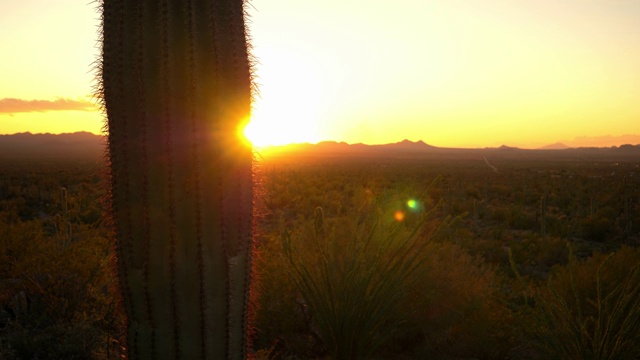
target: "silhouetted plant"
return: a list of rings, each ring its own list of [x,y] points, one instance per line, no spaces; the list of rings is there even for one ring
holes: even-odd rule
[[[634,360],[640,357],[640,313],[640,263],[637,250],[624,248],[619,252],[605,257],[599,255],[581,263],[571,254],[569,265],[559,271],[549,280],[548,292],[542,292],[537,296],[533,313],[535,324],[531,331],[535,341],[534,345],[542,358],[593,360]]]
[[[462,248],[438,236],[435,240],[430,242],[424,250],[425,258],[420,270],[411,277],[415,279],[415,285],[404,290],[400,304],[394,309],[395,317],[405,320],[397,331],[390,330],[394,336],[385,346],[383,355],[403,353],[407,358],[424,359],[494,359],[503,358],[514,343],[514,334],[518,334],[517,323],[512,319],[509,309],[504,304],[504,295],[500,293],[503,280],[494,269],[479,258],[472,257]]]
[[[393,220],[389,213],[379,215],[377,220],[359,221],[355,216],[326,221],[321,207],[316,209],[312,227],[304,233],[283,234],[284,253],[293,279],[311,313],[313,325],[323,340],[331,356],[336,359],[364,359],[371,355],[391,336],[398,325],[405,320],[394,317],[394,310],[408,288],[416,283],[416,275],[428,256],[425,252],[430,237],[423,232],[425,223],[437,206],[422,214],[409,226]],[[450,222],[446,220],[432,231],[438,230]]]
[[[0,357],[11,359],[113,359],[119,357],[118,345],[119,335],[117,330],[122,319],[115,310],[115,299],[109,291],[112,281],[108,267],[108,256],[110,244],[94,230],[83,229],[82,241],[65,244],[58,242],[55,234],[48,236],[42,232],[45,222],[36,220],[9,225],[0,220]]]
[[[127,350],[130,359],[218,359],[243,358],[248,355],[251,311],[253,198],[252,149],[240,136],[249,118],[252,93],[252,82],[244,17],[244,0],[185,1],[181,0],[155,1],[102,0],[102,50],[100,95],[106,112],[111,185],[110,203],[115,231],[119,280],[128,321]]]

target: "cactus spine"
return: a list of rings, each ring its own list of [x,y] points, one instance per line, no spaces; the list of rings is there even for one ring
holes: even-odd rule
[[[100,94],[107,116],[111,186],[111,208],[116,240],[117,265],[123,305],[127,314],[127,351],[130,359],[213,359],[246,358],[249,334],[253,208],[252,151],[237,135],[250,114],[252,83],[242,0],[102,0],[102,50]]]

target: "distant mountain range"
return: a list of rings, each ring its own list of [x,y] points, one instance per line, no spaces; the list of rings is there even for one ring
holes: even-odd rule
[[[59,134],[34,134],[27,132],[10,135],[0,135],[0,158],[67,158],[96,159],[104,154],[104,137],[87,132],[82,132]]]
[[[503,157],[532,157],[536,158],[552,156],[556,158],[619,158],[640,161],[640,145],[623,145],[619,147],[601,148],[570,148],[560,143],[551,144],[535,150],[521,149],[504,145],[497,148],[468,149],[435,147],[422,141],[414,142],[407,140],[396,143],[381,145],[351,144],[329,141],[316,144],[297,144],[269,147],[258,151],[265,158],[286,156],[301,157],[346,157],[386,158],[443,157],[471,157],[475,158],[484,156]],[[22,133],[10,135],[0,135],[0,158],[49,158],[53,157],[99,159],[104,153],[105,142],[104,137],[86,132],[77,132],[57,135]]]
[[[349,144],[341,142],[323,142],[316,144],[298,144],[269,147],[259,151],[266,158],[284,156],[311,157],[337,157],[341,156],[387,158],[417,158],[421,157],[438,158],[480,158],[487,156],[502,158],[518,158],[541,159],[545,158],[564,159],[619,159],[640,161],[640,145],[623,145],[619,147],[599,148],[572,148],[560,143],[553,144],[537,149],[522,149],[505,145],[495,148],[445,148],[432,146],[422,141],[414,142],[407,140],[401,142],[381,145]]]

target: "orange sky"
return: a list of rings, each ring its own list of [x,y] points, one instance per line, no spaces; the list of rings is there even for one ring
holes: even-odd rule
[[[560,141],[571,146],[606,146],[640,142],[640,2],[628,0],[381,0],[253,0],[251,29],[262,97],[256,101],[253,128],[257,142],[278,143],[328,140],[385,144],[405,139],[422,140],[436,146],[460,147],[509,146],[536,147]],[[102,117],[91,101],[93,78],[91,63],[95,60],[98,16],[91,2],[72,0],[0,1],[0,133],[89,131],[100,133]]]

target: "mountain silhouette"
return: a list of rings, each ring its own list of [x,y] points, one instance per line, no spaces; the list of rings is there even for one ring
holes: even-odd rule
[[[557,150],[570,149],[570,147],[562,143],[558,142],[555,143],[546,145],[538,148],[540,150]]]
[[[59,158],[82,159],[99,159],[104,153],[104,144],[103,137],[87,132],[82,132],[58,134],[33,134],[28,132],[9,135],[0,135],[0,158]]]
[[[523,149],[503,145],[497,148],[478,148],[472,149],[435,147],[422,141],[411,141],[406,139],[399,142],[389,144],[369,145],[360,143],[350,144],[344,142],[326,141],[315,144],[306,143],[268,147],[257,151],[266,159],[273,157],[314,158],[342,158],[342,157],[375,159],[402,159],[439,158],[449,161],[457,159],[508,158],[517,159],[521,158],[550,159],[626,159],[636,161],[640,156],[640,145],[623,145],[619,147],[599,148],[570,148],[558,143],[549,145],[539,149]],[[85,132],[58,134],[32,134],[27,132],[10,135],[0,135],[0,159],[15,158],[36,158],[45,159],[50,158],[83,159],[94,161],[101,159],[104,155],[106,142],[103,136]]]

